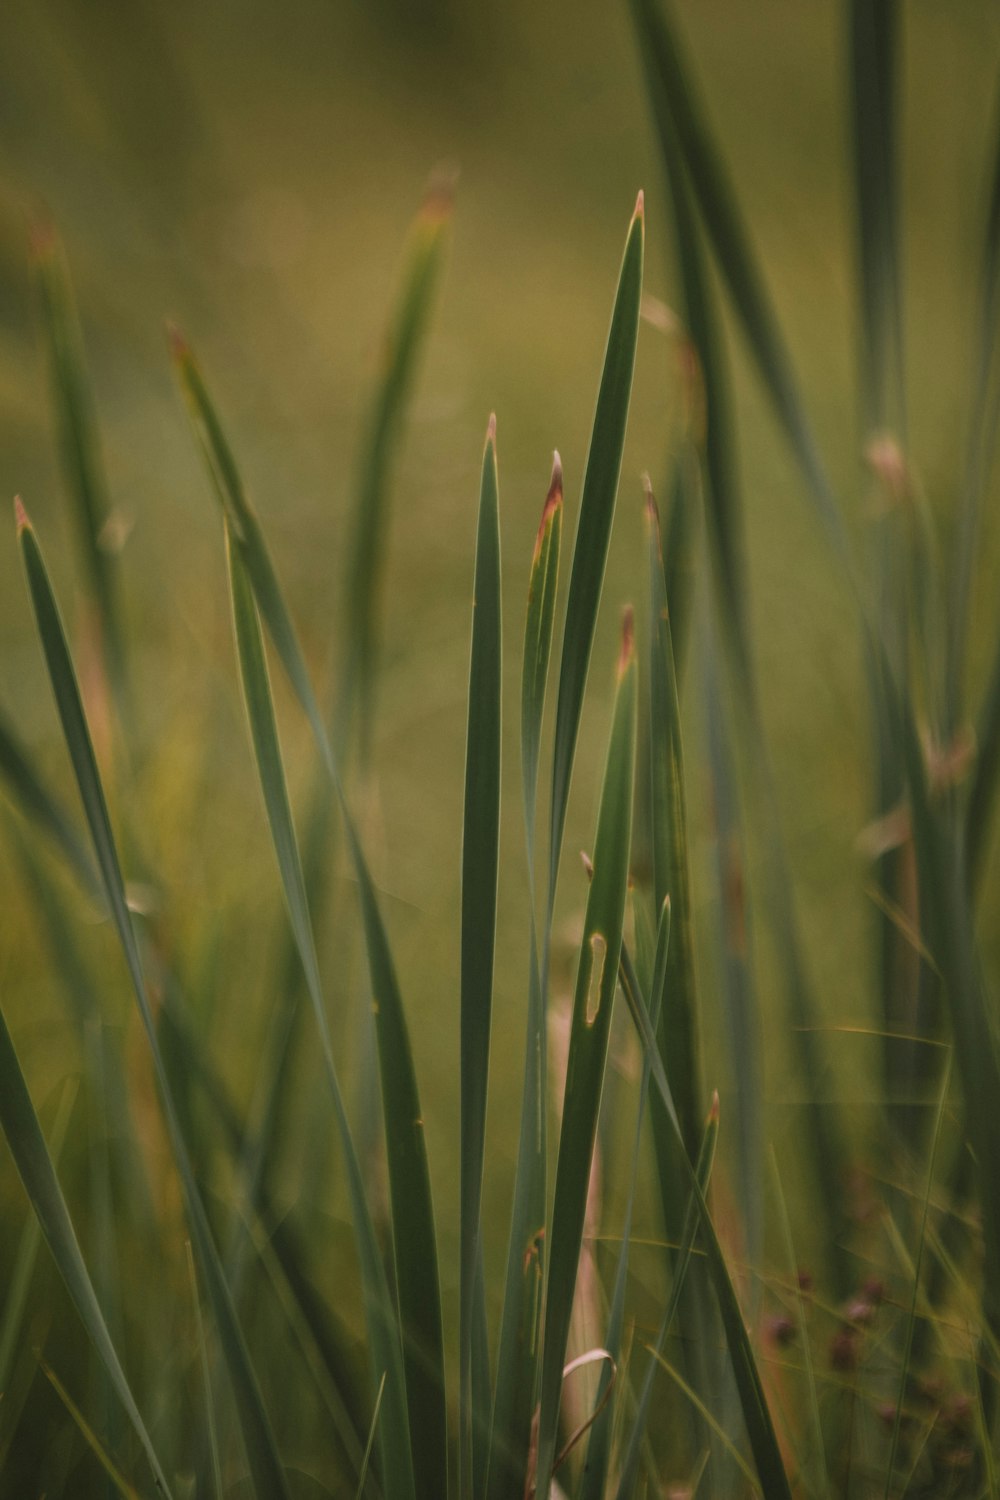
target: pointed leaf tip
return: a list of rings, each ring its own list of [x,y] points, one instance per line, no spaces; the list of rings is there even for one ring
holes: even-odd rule
[[[712,1100],[708,1117],[708,1123],[713,1124],[717,1123],[719,1119],[720,1109],[720,1102],[719,1093],[716,1088],[713,1092]]]
[[[35,217],[29,225],[28,234],[29,254],[36,263],[49,258],[53,255],[56,245],[56,233],[53,221],[44,213]]]
[[[643,220],[644,218],[644,192],[641,188],[638,193],[633,218]]]
[[[19,536],[26,529],[30,528],[30,521],[20,496],[14,497],[14,508],[17,533]]]
[[[618,677],[622,677],[631,663],[634,655],[634,612],[631,605],[627,605],[623,611],[622,626],[622,643],[618,666]]]
[[[191,351],[188,343],[178,326],[168,319],[166,326],[169,350],[172,358],[179,361],[190,356]]]
[[[490,414],[487,431],[487,445],[492,444],[495,448],[496,444],[496,433],[497,425],[496,416],[495,412]]]
[[[586,850],[580,850],[580,857],[585,873],[589,881],[593,880],[594,870],[593,862]]]
[[[659,515],[658,508],[648,473],[643,473],[641,479],[645,500],[647,518],[659,529]]]

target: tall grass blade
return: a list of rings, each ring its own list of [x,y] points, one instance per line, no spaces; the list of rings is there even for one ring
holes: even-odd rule
[[[294,691],[308,719],[326,765],[333,764],[329,742],[295,629],[282,595],[260,523],[243,484],[240,473],[192,351],[177,329],[170,329],[171,352],[192,423],[220,506],[250,579],[257,605]]]
[[[791,363],[722,156],[708,124],[666,0],[630,0],[639,46],[646,66],[658,75],[666,108],[664,122],[672,131],[720,268],[745,331],[749,348],[788,440],[806,480],[821,519],[840,559],[850,565],[850,549],[839,511],[798,391]]]
[[[196,1272],[190,1241],[186,1241],[185,1248],[189,1280],[195,1317],[201,1378],[203,1390],[208,1445],[211,1460],[215,1500],[223,1500],[224,1493],[211,1378],[209,1357]]]
[[[549,862],[549,913],[553,907],[575,749],[621,469],[637,343],[643,267],[644,231],[643,197],[640,193],[627,237],[607,345],[583,487],[566,610],[558,690],[553,769]]]
[[[367,416],[356,481],[356,500],[346,558],[344,603],[341,637],[345,644],[338,688],[335,742],[342,755],[346,748],[356,705],[359,712],[359,740],[363,755],[367,754],[371,733],[372,695],[376,677],[377,620],[389,519],[390,480],[445,258],[453,204],[452,186],[441,177],[432,182],[411,229],[405,251],[401,287],[383,342],[376,390]]]
[[[631,1500],[638,1481],[641,1452],[653,1397],[655,1373],[679,1307],[699,1225],[697,1205],[690,1197],[685,1211],[677,1258],[674,1267],[670,1298],[661,1320],[654,1344],[650,1348],[650,1358],[631,1425],[616,1492],[617,1500]],[[695,1165],[695,1174],[703,1195],[708,1191],[718,1137],[719,1107],[716,1095],[709,1113]],[[647,1079],[652,1068],[651,1059],[646,1060]],[[655,1018],[650,1014],[651,1030]]]
[[[260,626],[251,585],[242,558],[227,525],[227,556],[241,678],[257,767],[288,912],[318,1028],[334,1106],[335,1118],[347,1169],[347,1181],[363,1282],[367,1326],[376,1381],[386,1375],[385,1418],[378,1431],[383,1484],[389,1497],[413,1495],[415,1479],[407,1405],[408,1389],[403,1369],[399,1329],[385,1275],[336,1068],[303,877],[288,798]],[[422,1122],[418,1110],[409,1109],[395,1143],[390,1137],[390,1169],[393,1165],[393,1144],[412,1159],[412,1143],[422,1142]],[[392,1018],[394,976],[373,972],[373,992]],[[402,1301],[409,1290],[406,1261],[398,1269],[401,1316],[406,1317]],[[362,908],[368,923],[373,892],[362,889]],[[383,1090],[386,1111],[393,1106],[387,1078]],[[405,1234],[405,1228],[395,1226],[397,1204],[394,1200],[394,1232]],[[408,1365],[417,1351],[407,1350]],[[414,1455],[420,1435],[413,1434]],[[378,983],[389,979],[384,991]]]
[[[535,824],[539,747],[553,631],[562,532],[563,492],[561,463],[557,452],[532,556],[522,662],[521,761],[530,908],[530,943],[525,1060],[517,1161],[494,1396],[487,1485],[488,1500],[502,1500],[524,1486],[537,1384],[546,1207],[547,1032],[539,958],[535,888]]]
[[[377,1393],[370,1427],[365,1449],[362,1460],[355,1500],[362,1500],[368,1476],[385,1386],[385,1376],[383,1375]]]
[[[98,901],[102,899],[97,874],[86,846],[70,816],[44,784],[33,766],[29,755],[12,728],[0,716],[0,777],[6,783],[11,800],[53,843],[70,869],[89,896]]]
[[[92,391],[87,371],[80,326],[63,250],[51,224],[37,224],[32,234],[31,252],[42,304],[65,481],[71,497],[78,544],[99,631],[100,646],[111,687],[121,708],[127,693],[127,669],[117,572],[108,534],[111,516]]]
[[[590,1436],[579,1500],[600,1500],[605,1491],[612,1436],[612,1410],[607,1404],[614,1375],[613,1370],[619,1363],[624,1327],[631,1236],[637,1189],[650,1077],[650,1065],[644,1061],[640,1085],[635,1129],[628,1178],[629,1186],[622,1232],[622,1237],[604,1344],[612,1364],[603,1366],[595,1401],[596,1414]],[[664,989],[670,938],[671,903],[666,899],[661,910],[658,926],[649,1004],[651,1025],[656,1031]]]
[[[501,727],[501,631],[500,558],[495,417],[491,416],[484,454],[479,508],[470,671],[462,866],[461,992],[460,1328],[460,1494],[472,1495],[475,1450],[489,1441],[489,1391],[477,1393],[486,1398],[486,1409],[476,1409],[473,1355],[475,1331],[484,1321],[483,1309],[477,1306],[477,1291],[481,1294],[481,1208],[484,1161],[499,857]]]
[[[36,621],[63,730],[92,839],[107,902],[123,952],[149,1047],[193,1236],[202,1265],[220,1339],[231,1380],[254,1488],[258,1496],[287,1496],[284,1474],[195,1179],[160,1049],[147,993],[139,949],[126,902],[124,885],[104,794],[65,634],[34,532],[19,501],[17,507],[19,539]]]
[[[33,1214],[25,1222],[5,1288],[2,1312],[0,1316],[0,1391],[6,1394],[16,1351],[20,1341],[31,1283],[41,1239],[41,1226],[37,1216]],[[50,1154],[54,1173],[58,1168],[61,1154],[77,1093],[76,1084],[66,1083],[62,1091],[52,1132]]]
[[[38,1223],[85,1328],[110,1377],[115,1390],[143,1448],[159,1491],[168,1497],[171,1491],[115,1348],[82,1255],[78,1241],[5,1020],[0,1011],[0,1123]]]
[[[766,1500],[790,1500],[791,1491],[750,1339],[740,1306],[697,1174],[685,1150],[677,1154],[698,1212],[704,1250],[717,1300],[747,1432]],[[683,1144],[679,1118],[648,1014],[633,983],[624,983],[622,988],[646,1058],[650,1063],[653,1081],[665,1107],[666,1118],[677,1142]],[[623,960],[628,951],[623,947]]]
[[[636,724],[636,679],[632,615],[626,612],[613,720],[602,794],[574,1002],[552,1216],[543,1345],[537,1466],[537,1492],[547,1497],[556,1457],[562,1377],[585,1219],[586,1204],[607,1055],[622,939],[630,848]]]

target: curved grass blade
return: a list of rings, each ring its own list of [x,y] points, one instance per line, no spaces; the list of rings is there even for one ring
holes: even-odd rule
[[[491,415],[483,459],[476,558],[468,717],[462,867],[461,989],[460,1318],[459,1341],[460,1381],[460,1494],[471,1497],[475,1472],[482,1466],[474,1461],[474,1452],[489,1440],[489,1396],[474,1378],[474,1341],[486,1318],[482,1307],[477,1305],[481,1249],[481,1216],[491,1024],[499,853],[501,730],[501,620],[496,419]],[[477,1395],[487,1403],[480,1409]]]
[[[284,1474],[195,1179],[160,1048],[147,993],[139,949],[126,902],[124,884],[101,782],[66,638],[38,544],[22,505],[17,501],[18,534],[33,607],[53,691],[95,851],[107,903],[116,928],[149,1047],[190,1224],[200,1260],[232,1386],[254,1489],[261,1500],[288,1496]]]
[[[640,192],[626,241],[606,351],[582,493],[566,611],[558,691],[554,753],[550,833],[548,910],[552,912],[581,711],[621,470],[637,342],[643,270],[644,228],[643,196]]]
[[[642,1447],[652,1401],[655,1374],[679,1306],[697,1234],[699,1220],[696,1203],[689,1198],[684,1217],[677,1258],[674,1266],[670,1297],[654,1342],[649,1351],[650,1357],[636,1409],[632,1420],[628,1443],[622,1462],[616,1500],[631,1500],[637,1484]],[[719,1105],[716,1093],[706,1122],[695,1166],[695,1173],[703,1195],[707,1193],[718,1137]],[[646,1061],[647,1079],[651,1064]]]
[[[535,820],[539,746],[551,647],[559,567],[563,506],[562,468],[557,452],[531,563],[522,665],[521,740],[522,779],[530,905],[530,946],[526,1043],[518,1152],[498,1356],[486,1492],[489,1500],[503,1500],[523,1488],[529,1453],[532,1414],[536,1402],[546,1201],[546,1113],[547,1037],[539,958],[535,892]]]
[[[5,1020],[0,1011],[0,1122],[19,1174],[43,1234],[78,1313],[136,1433],[161,1493],[169,1497],[170,1489],[115,1348],[85,1264],[80,1247]]]
[[[367,754],[371,730],[372,690],[376,677],[377,617],[389,514],[389,482],[444,261],[453,206],[452,184],[440,177],[433,181],[412,227],[404,255],[402,285],[383,344],[377,388],[368,415],[360,456],[351,538],[347,552],[342,637],[345,644],[339,684],[335,733],[338,752],[343,755],[357,704],[362,754]]]
[[[648,70],[656,70],[667,109],[662,121],[673,133],[712,244],[762,380],[804,476],[822,522],[841,560],[851,569],[851,553],[845,529],[797,387],[791,362],[721,155],[706,120],[677,32],[664,0],[630,0],[641,53]]]
[[[585,1219],[586,1201],[605,1071],[613,1005],[617,984],[629,865],[636,729],[636,677],[631,610],[625,616],[615,706],[600,808],[574,1003],[552,1217],[542,1360],[537,1468],[537,1494],[547,1497],[557,1454],[558,1422],[565,1355]]]
[[[51,224],[37,224],[31,236],[32,259],[41,296],[65,480],[71,496],[78,541],[90,595],[93,599],[109,681],[120,706],[127,691],[126,656],[115,563],[108,541],[108,529],[111,517],[93,397],[84,357],[83,340],[64,253]]]
[[[747,1432],[766,1500],[791,1500],[791,1492],[749,1336],[701,1185],[686,1150],[678,1153],[698,1215],[704,1250],[719,1308]],[[624,982],[622,988],[645,1055],[650,1063],[653,1081],[665,1107],[666,1118],[678,1144],[683,1144],[679,1119],[650,1019],[633,982]],[[623,968],[630,970],[631,961],[623,944]]]
[[[292,620],[286,608],[259,520],[247,494],[234,457],[190,347],[176,329],[170,329],[171,351],[192,424],[232,539],[239,551],[252,585],[257,605],[294,691],[308,719],[324,761],[332,767],[332,757],[329,742]]]
[[[288,913],[319,1032],[344,1159],[363,1283],[366,1317],[376,1380],[386,1375],[385,1418],[378,1431],[383,1486],[390,1499],[415,1493],[410,1426],[407,1414],[408,1383],[403,1371],[399,1331],[366,1197],[362,1171],[354,1145],[334,1059],[306,893],[288,798],[257,608],[243,558],[226,524],[227,556],[240,674],[257,767]],[[374,972],[372,982],[377,1006],[392,1015],[394,976]],[[423,1140],[419,1111],[410,1110],[403,1123],[403,1138],[389,1141],[391,1167],[396,1143],[404,1150],[409,1140]],[[368,927],[374,894],[369,885],[361,885],[362,909]],[[401,1307],[408,1286],[403,1265],[399,1270]],[[392,1104],[386,1079],[383,1091],[387,1113]],[[394,1231],[396,1220],[396,1181],[393,1177]]]
[[[27,753],[10,726],[0,716],[0,775],[6,783],[13,803],[40,828],[55,845],[79,882],[93,899],[102,901],[100,885],[90,855],[71,818],[47,789],[37,774]]]

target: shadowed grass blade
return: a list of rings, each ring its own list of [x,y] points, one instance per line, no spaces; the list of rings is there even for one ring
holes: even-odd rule
[[[185,1246],[189,1280],[196,1325],[200,1369],[205,1410],[207,1437],[212,1467],[215,1500],[222,1500],[224,1493],[215,1417],[215,1404],[213,1395],[208,1352],[196,1272],[190,1241],[186,1241]]]
[[[144,1450],[159,1490],[169,1496],[169,1486],[112,1341],[81,1252],[80,1247],[4,1017],[0,1011],[0,1122],[28,1198],[63,1280]]]
[[[850,550],[837,505],[800,398],[792,367],[724,162],[709,127],[665,0],[630,0],[640,49],[647,68],[658,75],[668,112],[664,121],[671,127],[717,259],[746,334],[748,345],[838,556],[850,567]]]
[[[576,743],[621,469],[636,352],[642,283],[644,236],[643,198],[640,193],[626,242],[601,379],[582,494],[567,603],[559,681],[554,749],[549,861],[549,914],[553,907]]]
[[[678,1310],[699,1225],[699,1217],[696,1204],[689,1199],[685,1212],[678,1253],[674,1267],[670,1298],[654,1342],[650,1349],[650,1357],[630,1431],[617,1488],[617,1500],[631,1500],[638,1480],[641,1451],[652,1402],[655,1373]],[[718,1138],[719,1106],[716,1094],[706,1123],[695,1167],[695,1171],[702,1193],[707,1193]],[[651,1064],[646,1060],[647,1079]],[[651,1028],[655,1018],[650,1014]]]
[[[766,1500],[791,1500],[791,1492],[749,1335],[701,1186],[686,1150],[677,1154],[687,1178],[687,1185],[697,1208],[704,1249],[719,1308],[747,1432]],[[625,982],[622,987],[646,1057],[649,1061],[653,1080],[665,1107],[666,1117],[677,1141],[683,1145],[679,1120],[650,1019],[633,982]],[[630,969],[631,962],[623,945],[623,960]]]
[[[42,1360],[42,1368],[61,1401],[114,1488],[124,1500],[140,1500],[140,1494],[122,1473],[95,1432],[53,1371]]]
[[[384,336],[377,387],[368,415],[360,456],[351,538],[347,551],[342,636],[345,646],[338,690],[335,743],[341,756],[345,750],[355,707],[360,711],[360,746],[365,754],[370,743],[372,690],[376,677],[377,620],[389,517],[390,472],[396,456],[445,255],[452,212],[452,187],[443,178],[432,182],[411,230],[405,252],[401,287],[390,324]]]
[[[650,1064],[644,1061],[639,1093],[636,1122],[629,1172],[629,1188],[622,1231],[622,1237],[604,1344],[615,1367],[619,1362],[624,1326],[631,1235],[638,1181],[650,1076]],[[595,1400],[595,1416],[588,1445],[586,1462],[579,1500],[601,1500],[605,1490],[611,1445],[613,1411],[608,1403],[611,1385],[615,1377],[610,1368],[603,1368]],[[653,1030],[657,1028],[666,975],[671,925],[670,903],[668,898],[663,905],[659,919],[650,993],[650,1019]],[[637,1450],[642,1435],[636,1439]]]
[[[362,1276],[368,1331],[376,1380],[386,1375],[385,1416],[378,1429],[383,1488],[389,1497],[413,1495],[415,1479],[407,1407],[407,1381],[402,1369],[399,1331],[365,1194],[363,1176],[352,1137],[334,1059],[308,905],[289,804],[259,620],[249,576],[227,525],[227,554],[240,673],[256,762],[287,908],[317,1024],[347,1171],[347,1181]],[[394,1144],[405,1150],[409,1140],[423,1137],[419,1111],[410,1110],[401,1138],[389,1141],[391,1168]],[[371,979],[377,1004],[391,1011],[394,976],[374,972]],[[368,923],[373,893],[362,888],[362,909]],[[401,1310],[405,1289],[405,1265],[399,1269]],[[387,1079],[383,1089],[385,1110],[391,1109]],[[394,1229],[396,1183],[393,1179]]]
[[[229,525],[229,534],[238,548],[249,577],[257,605],[292,686],[309,721],[325,762],[333,764],[327,735],[292,620],[285,605],[259,520],[246,492],[234,457],[191,349],[175,329],[170,334],[172,356],[191,419],[217,497]]]
[[[107,902],[120,941],[149,1047],[190,1224],[203,1271],[232,1385],[254,1489],[260,1498],[287,1496],[284,1473],[195,1180],[160,1049],[147,993],[138,945],[127,907],[123,880],[104,795],[65,634],[38,545],[20,501],[17,506],[19,540],[39,634],[62,726],[92,839]]]
[[[626,612],[613,720],[602,793],[574,1003],[552,1217],[543,1345],[537,1463],[537,1493],[547,1497],[556,1457],[562,1377],[585,1219],[586,1203],[606,1064],[613,1004],[617,985],[629,863],[636,732],[636,679],[632,615]]]
[[[466,1498],[472,1495],[474,1473],[481,1468],[472,1455],[489,1440],[489,1395],[474,1378],[474,1339],[484,1320],[483,1309],[476,1306],[481,1248],[481,1209],[490,1046],[499,851],[501,725],[501,620],[496,421],[491,415],[483,460],[476,559],[468,716],[462,863],[461,1022],[460,1335],[460,1493]]]
[[[64,477],[73,502],[74,521],[89,593],[93,602],[110,683],[120,703],[127,691],[125,645],[121,625],[116,570],[107,532],[111,516],[92,392],[85,362],[82,336],[64,254],[52,225],[38,224],[32,234],[31,253],[40,292],[50,363]]]
[[[71,818],[47,789],[34,769],[29,756],[12,729],[0,717],[0,775],[6,783],[12,802],[42,830],[58,849],[68,866],[89,895],[98,902],[102,900],[101,889],[90,855]]]
[[[547,1034],[538,948],[534,866],[538,755],[551,646],[559,568],[563,505],[561,464],[556,453],[531,564],[522,665],[521,738],[522,777],[530,903],[530,943],[527,1027],[519,1141],[494,1399],[487,1488],[488,1500],[503,1500],[523,1487],[528,1464],[531,1423],[537,1388],[546,1198]]]

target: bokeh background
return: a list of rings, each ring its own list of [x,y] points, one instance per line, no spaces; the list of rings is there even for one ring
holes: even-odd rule
[[[129,529],[122,556],[128,620],[140,667],[137,813],[212,1047],[239,1098],[248,1098],[269,1012],[264,957],[283,914],[236,685],[218,517],[172,378],[163,325],[176,319],[198,352],[264,524],[323,693],[337,615],[359,440],[406,231],[433,170],[458,173],[452,242],[396,479],[382,621],[382,662],[365,819],[412,1020],[437,1196],[450,1318],[457,1278],[458,889],[469,626],[478,475],[487,415],[498,413],[506,645],[505,834],[486,1210],[491,1264],[502,1258],[516,1133],[527,956],[517,750],[518,675],[527,571],[554,446],[563,454],[571,538],[619,255],[638,188],[647,192],[646,290],[669,306],[674,282],[662,187],[626,5],[615,0],[511,0],[501,7],[307,0],[46,1],[3,8],[0,45],[0,493],[25,496],[71,621],[78,589],[27,246],[29,222],[43,210],[59,225],[74,276],[114,505]],[[825,0],[683,0],[677,6],[851,531],[862,548],[872,517],[857,414],[855,278],[841,7]],[[872,911],[856,839],[866,821],[869,745],[854,609],[735,335],[731,341],[747,514],[748,563],[764,708],[814,978],[830,1025],[870,1023],[875,999],[866,990]],[[912,457],[947,546],[971,359],[974,284],[993,134],[1000,16],[985,0],[911,0],[906,9],[903,148],[906,330]],[[639,473],[664,474],[679,413],[677,346],[648,323],[641,334],[631,425],[566,845],[570,852],[591,840],[620,608],[644,586]],[[17,870],[0,838],[0,976],[4,1005],[39,1101],[78,1063]],[[0,555],[0,703],[67,796],[71,790],[10,524]],[[852,1105],[859,1146],[877,1082],[875,1045],[852,1031],[831,1034],[835,1097]],[[699,754],[703,708],[695,681],[686,703],[695,893],[708,935],[708,827]],[[802,1098],[774,1013],[766,1059],[772,1130],[781,1150],[793,1138]],[[297,712],[278,690],[293,787],[306,787],[313,753]],[[988,503],[975,620],[988,617],[1000,537]],[[753,907],[764,1006],[770,1005],[767,912]],[[559,919],[570,923],[583,898],[583,879],[567,866]],[[94,932],[111,989],[121,989],[112,939]],[[713,953],[703,944],[702,985],[711,1018]],[[18,1194],[10,1161],[0,1160],[4,1201]],[[975,638],[980,668],[992,642]]]

